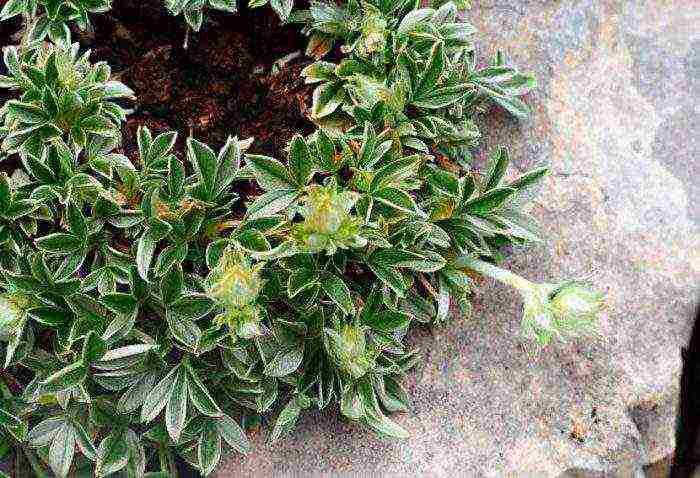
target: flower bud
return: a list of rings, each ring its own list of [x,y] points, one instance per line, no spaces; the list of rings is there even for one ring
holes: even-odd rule
[[[364,328],[358,326],[348,325],[344,325],[338,330],[327,330],[328,335],[331,337],[331,346],[338,365],[341,370],[355,378],[359,378],[365,375],[372,366],[373,362],[371,351],[367,350],[367,345]]]
[[[328,186],[315,186],[310,189],[304,201],[300,212],[304,219],[303,223],[296,225],[293,231],[293,235],[297,241],[310,252],[318,252],[324,250],[331,255],[338,248],[359,247],[364,245],[364,241],[358,234],[361,222],[349,212],[357,200],[357,195],[347,191],[339,192],[333,184]]]
[[[596,320],[603,307],[604,301],[603,295],[593,289],[591,285],[585,282],[577,281],[570,281],[560,285],[557,290],[553,293],[550,301],[551,309],[560,329],[573,331],[575,333],[580,331],[584,331],[592,326]]]
[[[534,284],[530,290],[523,291],[524,304],[523,323],[523,328],[526,333],[533,336],[542,345],[547,345],[555,335],[562,338],[569,336],[576,336],[584,334],[593,328],[603,305],[603,295],[597,292],[587,283],[578,281],[570,281],[559,285],[543,284]]]
[[[246,338],[260,334],[258,324],[260,320],[259,311],[256,301],[264,283],[259,274],[263,264],[253,265],[249,259],[239,252],[227,251],[222,258],[219,264],[209,275],[206,282],[208,295],[224,308],[226,312],[216,317],[215,321],[220,327],[227,326],[233,334]]]

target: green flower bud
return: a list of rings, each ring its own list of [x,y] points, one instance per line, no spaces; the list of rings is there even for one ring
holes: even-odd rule
[[[533,284],[532,290],[523,292],[524,301],[523,328],[526,333],[533,335],[540,344],[545,345],[549,343],[553,337],[557,336],[561,338],[583,335],[593,330],[599,314],[602,310],[604,301],[603,295],[597,292],[587,283],[579,281],[569,281],[558,285],[544,284]]]
[[[249,338],[260,334],[259,323],[261,319],[256,301],[264,283],[260,275],[263,264],[254,264],[240,252],[226,251],[218,266],[210,272],[206,282],[208,295],[224,308],[225,312],[215,318],[215,323],[220,327],[227,326],[233,334],[245,338]]]
[[[330,346],[332,353],[339,368],[345,373],[355,378],[359,378],[365,375],[374,365],[374,356],[371,350],[368,349],[365,334],[365,328],[351,325],[345,325],[336,330],[327,329],[326,332],[330,339]]]
[[[309,252],[319,252],[324,250],[329,254],[333,254],[337,248],[361,247],[367,242],[358,235],[361,224],[360,220],[352,215],[350,211],[357,200],[357,194],[347,191],[339,192],[334,184],[328,186],[315,186],[311,188],[303,202],[300,212],[304,219],[303,223],[296,225],[292,232],[295,239]]]
[[[594,290],[590,284],[580,281],[570,281],[560,285],[551,298],[550,304],[552,312],[561,330],[584,331],[592,327],[597,320],[599,314],[602,310],[604,305],[604,296],[600,293]]]

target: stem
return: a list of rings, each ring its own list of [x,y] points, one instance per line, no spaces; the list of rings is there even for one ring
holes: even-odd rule
[[[514,273],[468,255],[462,255],[453,260],[453,266],[460,269],[469,269],[487,277],[491,278],[517,289],[521,291],[531,290],[536,284]]]
[[[161,470],[167,468],[170,474],[170,478],[178,478],[178,471],[171,452],[166,445],[161,444],[158,448]]]
[[[186,28],[185,36],[183,44],[183,49],[186,50],[188,49],[189,45],[190,29],[188,25]]]

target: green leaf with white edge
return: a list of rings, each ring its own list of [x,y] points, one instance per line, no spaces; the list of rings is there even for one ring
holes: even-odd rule
[[[407,313],[392,311],[382,311],[376,314],[372,314],[364,318],[363,323],[370,326],[373,329],[386,332],[392,332],[396,330],[405,330],[408,326],[410,322],[410,317]]]
[[[416,204],[414,199],[406,192],[401,189],[394,187],[386,187],[373,194],[374,199],[381,203],[394,209],[402,213],[413,215],[417,215],[422,217],[426,214],[420,210]]]
[[[82,361],[78,361],[54,373],[41,382],[41,389],[43,393],[56,393],[72,389],[83,382],[87,375],[87,369],[85,365]]]
[[[133,295],[125,293],[110,293],[102,296],[101,299],[102,304],[110,310],[118,314],[123,314],[130,315],[136,312],[138,305],[137,300]]]
[[[132,99],[136,99],[134,92],[128,87],[122,83],[117,81],[107,81],[101,85],[100,90],[103,98],[108,99],[127,98]]]
[[[102,355],[101,359],[92,365],[101,370],[115,370],[133,365],[143,358],[144,354],[157,348],[157,344],[132,344],[107,351]]]
[[[287,293],[290,298],[294,297],[298,294],[318,284],[318,276],[317,272],[310,269],[300,268],[291,274],[288,280],[287,289]]]
[[[276,442],[282,435],[291,431],[294,427],[299,417],[301,410],[301,408],[298,403],[296,397],[293,397],[286,405],[279,415],[269,437],[269,442],[272,443]]]
[[[35,125],[46,123],[49,119],[44,109],[38,106],[29,103],[25,103],[15,100],[11,100],[6,103],[6,107],[9,113],[20,121],[24,123]]]
[[[410,434],[402,427],[382,413],[377,413],[375,414],[368,414],[365,419],[368,426],[378,434],[397,439],[406,439],[410,438]]]
[[[504,147],[499,147],[491,159],[492,163],[488,175],[488,180],[484,188],[485,191],[493,189],[499,186],[506,172],[509,161],[508,151]]]
[[[273,216],[286,209],[297,199],[301,193],[297,190],[285,189],[271,190],[257,197],[254,202],[248,205],[247,210],[247,216],[250,220]]]
[[[346,98],[346,92],[341,82],[329,82],[318,86],[314,91],[312,97],[312,118],[319,119],[326,117],[336,111]]]
[[[184,281],[182,267],[178,264],[173,264],[169,269],[167,273],[162,277],[160,285],[161,297],[165,304],[171,304],[177,300],[181,296],[183,289]]]
[[[344,314],[353,316],[355,313],[355,307],[349,289],[341,277],[331,273],[324,273],[321,277],[320,282],[322,288],[328,297],[342,310]]]
[[[445,73],[445,57],[444,44],[441,42],[436,42],[433,47],[431,53],[430,60],[422,76],[421,81],[418,87],[417,96],[422,96],[426,93],[433,91],[442,77]]]
[[[304,357],[304,349],[303,344],[288,350],[284,350],[277,353],[265,368],[264,373],[266,376],[275,377],[283,377],[292,373],[298,369]]]
[[[13,46],[7,46],[3,48],[3,59],[9,73],[13,76],[17,77],[21,76],[21,70],[19,54],[17,48]]]
[[[72,235],[84,241],[87,239],[88,233],[86,221],[84,214],[72,201],[68,206],[66,212],[66,218]]]
[[[182,297],[172,303],[169,308],[169,312],[178,317],[186,320],[195,321],[205,316],[211,312],[214,306],[212,299],[205,295],[193,293]]]
[[[200,470],[204,476],[208,476],[214,469],[220,460],[221,452],[221,435],[216,425],[211,421],[205,421],[201,432],[199,438],[197,446],[197,457]]]
[[[49,253],[66,254],[77,251],[83,248],[83,240],[71,234],[61,233],[53,233],[36,240],[36,244],[41,250]]]
[[[411,102],[416,107],[433,110],[447,107],[456,103],[464,98],[471,91],[471,87],[467,84],[457,84],[440,87],[426,93],[419,97],[414,98]]]
[[[550,173],[550,169],[546,167],[540,167],[525,173],[510,183],[507,187],[517,190],[518,192],[522,192],[539,181],[544,177]]]
[[[455,175],[447,171],[437,167],[430,165],[426,168],[426,180],[431,186],[444,195],[455,198],[459,197],[459,180]]]
[[[93,115],[83,119],[80,123],[80,128],[87,132],[102,135],[114,134],[116,129],[115,125],[110,119],[100,115]]]
[[[139,239],[137,246],[136,263],[138,272],[140,276],[144,281],[148,281],[148,275],[157,243],[150,230],[142,235]]]
[[[148,127],[144,126],[139,126],[136,139],[140,157],[147,162],[148,155],[153,141],[152,135]]]
[[[305,84],[312,84],[335,79],[336,64],[325,61],[318,61],[309,65],[302,70],[301,74],[305,79]]]
[[[203,415],[216,418],[223,416],[223,414],[220,408],[207,389],[205,385],[200,379],[189,363],[187,363],[188,381],[189,396],[192,403]]]
[[[93,330],[86,335],[83,345],[82,354],[82,362],[85,364],[89,364],[100,359],[105,354],[106,345],[103,339]]]
[[[399,297],[403,297],[407,290],[407,285],[400,272],[392,267],[380,262],[369,262],[368,265],[377,278],[386,285],[390,287]]]
[[[247,163],[253,170],[256,180],[265,191],[270,191],[282,189],[286,190],[295,189],[294,180],[287,169],[282,163],[275,159],[267,156],[257,155],[246,155],[246,159]]]
[[[514,116],[520,119],[525,119],[530,116],[531,110],[528,105],[518,98],[501,94],[491,88],[487,88],[480,85],[479,88],[487,93],[492,101],[507,111]]]
[[[30,430],[26,437],[26,441],[33,447],[42,447],[50,444],[58,431],[64,424],[66,421],[64,417],[60,416],[61,417],[50,417],[40,422]]]
[[[171,439],[177,443],[184,428],[187,413],[188,389],[188,379],[186,370],[183,366],[179,366],[172,385],[166,406],[165,417],[166,428]]]
[[[394,263],[394,267],[399,267],[411,269],[419,272],[430,273],[435,272],[443,268],[446,264],[445,258],[434,252],[425,250],[422,254],[415,254],[415,257],[407,259]]]
[[[210,199],[213,197],[214,189],[217,176],[218,166],[218,160],[216,155],[207,145],[192,138],[188,138],[187,143],[187,156],[207,194],[207,198]]]
[[[194,32],[199,32],[203,23],[204,17],[204,12],[200,9],[185,9],[184,13],[187,24],[191,27]]]
[[[177,139],[177,133],[172,131],[167,132],[163,132],[156,137],[144,142],[147,143],[146,155],[142,157],[148,165],[150,165],[163,159],[169,154]],[[188,154],[192,154],[189,151],[188,149]]]
[[[515,191],[516,190],[508,187],[499,187],[490,190],[476,198],[467,202],[463,207],[466,212],[478,215],[485,215],[502,207],[507,200],[512,196]]]
[[[58,478],[65,478],[68,474],[74,457],[76,441],[74,429],[71,424],[64,422],[62,426],[58,429],[53,438],[49,449],[48,458],[49,464],[52,470]]]
[[[150,422],[161,412],[168,402],[179,368],[175,367],[159,382],[147,396],[142,408],[141,415],[141,422]]]
[[[202,334],[201,330],[194,321],[177,315],[172,313],[166,313],[166,319],[170,332],[176,340],[191,350],[195,350],[200,341]]]
[[[251,452],[252,448],[248,439],[245,433],[235,420],[224,414],[221,418],[214,420],[223,439],[230,447],[243,454],[247,454]]]
[[[107,435],[101,442],[97,451],[97,461],[95,471],[96,477],[105,477],[122,469],[126,466],[129,458],[129,451],[121,430],[116,430]]]
[[[304,188],[310,180],[313,173],[313,160],[308,146],[304,138],[299,135],[295,135],[290,144],[289,165],[290,172],[296,184],[300,188]]]
[[[242,141],[235,137],[228,137],[227,141],[220,151],[217,157],[218,163],[218,168],[215,191],[215,196],[223,193],[232,183],[238,176],[240,170],[243,151],[251,144],[251,139]]]
[[[94,445],[92,440],[85,430],[82,424],[77,421],[73,421],[72,424],[75,434],[76,443],[82,454],[88,459],[93,462],[97,460],[97,450]]]
[[[405,15],[398,26],[397,31],[398,34],[403,35],[407,34],[417,29],[430,21],[435,13],[435,10],[431,8],[423,8],[410,11],[409,13]]]

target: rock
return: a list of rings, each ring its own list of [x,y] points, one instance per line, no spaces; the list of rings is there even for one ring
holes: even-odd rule
[[[424,364],[410,376],[411,412],[395,417],[413,436],[405,442],[384,441],[329,414],[308,413],[291,436],[270,447],[260,435],[254,437],[255,451],[249,457],[227,456],[217,476],[260,476],[349,474],[414,475],[508,476],[556,476],[583,470],[603,476],[640,476],[642,468],[672,453],[681,361],[680,350],[689,334],[700,281],[700,216],[698,206],[698,118],[700,14],[692,2],[588,0],[478,0],[467,18],[481,30],[479,50],[485,60],[501,47],[514,63],[537,74],[539,87],[528,100],[535,112],[530,120],[519,123],[494,110],[484,121],[483,158],[499,144],[510,145],[515,164],[511,173],[545,163],[554,170],[530,205],[548,239],[543,245],[514,252],[507,266],[537,281],[595,273],[596,282],[607,291],[610,307],[601,322],[602,337],[554,345],[531,360],[518,339],[520,305],[514,292],[489,282],[477,293],[472,319],[458,319],[429,335],[416,330],[411,338],[423,352]]]

